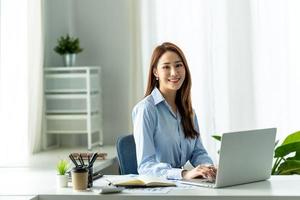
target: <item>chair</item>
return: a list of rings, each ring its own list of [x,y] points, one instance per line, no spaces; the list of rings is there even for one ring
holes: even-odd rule
[[[120,136],[117,140],[117,144],[116,145],[118,158],[119,164],[120,173],[121,175],[130,174],[138,174],[137,169],[136,150],[134,138],[132,134],[124,136]]]

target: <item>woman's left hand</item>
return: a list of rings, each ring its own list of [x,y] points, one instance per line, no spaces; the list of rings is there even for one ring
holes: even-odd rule
[[[203,175],[200,176],[200,178],[203,178],[211,180],[215,180],[216,176],[217,170],[213,165],[199,165],[195,168],[197,168],[197,170],[201,170]]]
[[[212,181],[213,180],[214,180],[216,176],[217,170],[213,165],[199,165],[193,169],[188,171],[184,171],[182,175],[183,178],[185,179],[202,178],[208,179]]]

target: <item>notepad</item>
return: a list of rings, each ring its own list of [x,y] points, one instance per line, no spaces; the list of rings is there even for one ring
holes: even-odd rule
[[[162,187],[175,186],[177,185],[173,182],[162,178],[156,177],[146,176],[142,175],[138,176],[125,176],[112,177],[107,180],[112,184],[112,185],[126,187]]]

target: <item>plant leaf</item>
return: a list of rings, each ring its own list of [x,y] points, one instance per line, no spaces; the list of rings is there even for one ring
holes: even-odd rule
[[[283,162],[278,168],[279,175],[287,175],[296,174],[300,174],[300,160],[288,160],[284,162]]]
[[[221,141],[221,136],[217,135],[212,135],[213,138],[219,141]]]
[[[298,131],[296,132],[291,134],[287,136],[282,144],[283,145],[295,142],[300,142],[300,131]]]
[[[277,157],[283,157],[289,154],[290,153],[295,152],[300,152],[300,141],[296,141],[298,142],[291,142],[280,146],[275,149],[275,153],[274,157],[276,158]],[[298,153],[296,154],[299,155]]]
[[[67,171],[69,168],[69,163],[65,160],[61,160],[57,163],[56,168],[59,175],[64,175]]]
[[[275,156],[273,157],[283,157],[287,155],[292,152],[296,152],[296,157],[300,157],[300,131],[297,131],[287,136],[284,141],[280,146],[276,148],[275,152]]]
[[[57,45],[54,49],[54,51],[61,55],[68,54],[79,53],[83,51],[84,50],[80,47],[80,43],[79,38],[71,37],[68,33],[65,37],[63,36],[60,37],[57,41]]]

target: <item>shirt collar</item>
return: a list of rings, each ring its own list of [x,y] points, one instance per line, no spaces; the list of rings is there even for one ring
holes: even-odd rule
[[[156,86],[151,93],[152,98],[153,97],[155,105],[156,105],[165,100],[165,99],[162,95],[158,88]]]

